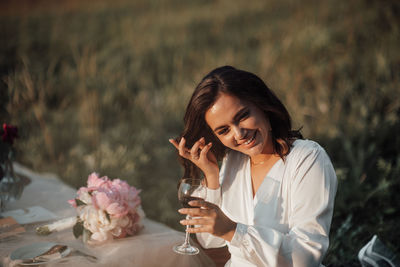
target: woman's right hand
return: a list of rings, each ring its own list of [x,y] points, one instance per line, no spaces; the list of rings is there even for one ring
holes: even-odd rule
[[[183,136],[178,144],[174,139],[169,139],[169,142],[174,145],[177,150],[179,151],[179,155],[184,158],[189,160],[202,170],[204,174],[207,181],[207,187],[211,189],[215,189],[219,188],[219,169],[217,161],[215,156],[210,150],[212,146],[211,142],[206,145],[204,137],[201,138],[189,149],[185,147],[186,141]]]

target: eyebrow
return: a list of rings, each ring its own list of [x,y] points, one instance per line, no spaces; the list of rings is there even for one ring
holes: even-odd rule
[[[245,113],[247,111],[247,107],[244,107],[238,111],[233,118],[233,120],[234,122],[239,120],[243,113]],[[225,125],[221,125],[223,126],[219,126],[214,129],[214,132],[216,132],[221,129],[225,127]]]

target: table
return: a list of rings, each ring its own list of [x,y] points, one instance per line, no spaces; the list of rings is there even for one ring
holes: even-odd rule
[[[16,264],[10,260],[9,256],[11,252],[20,247],[39,242],[53,242],[67,245],[71,247],[73,252],[78,251],[98,257],[94,263],[92,259],[75,253],[47,266],[72,266],[76,267],[83,266],[169,266],[173,267],[186,266],[215,266],[213,261],[202,250],[197,256],[188,256],[176,254],[172,250],[173,245],[184,242],[184,233],[176,231],[158,222],[146,218],[143,220],[144,228],[136,236],[120,239],[102,245],[92,246],[84,245],[80,239],[75,239],[70,229],[44,236],[37,236],[34,230],[37,226],[45,223],[28,224],[24,225],[26,232],[15,236],[0,240],[0,258],[4,266],[15,266]],[[54,174],[36,173],[16,163],[14,167],[17,174],[27,176],[32,182],[25,188],[22,197],[18,200],[7,205],[5,210],[11,210],[34,206],[40,206],[54,213],[61,218],[75,216],[75,211],[66,201],[75,197],[76,190],[65,184]]]

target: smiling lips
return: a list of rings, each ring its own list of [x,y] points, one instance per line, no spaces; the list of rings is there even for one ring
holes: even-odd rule
[[[246,145],[249,145],[255,140],[256,134],[258,132],[255,131],[252,137],[246,141],[241,144],[248,146]]]

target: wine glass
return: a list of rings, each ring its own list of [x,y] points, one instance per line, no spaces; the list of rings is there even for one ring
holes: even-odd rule
[[[182,178],[178,191],[178,198],[181,204],[185,208],[193,208],[187,203],[193,200],[200,200],[205,199],[206,195],[206,188],[203,184],[202,179],[189,178]],[[199,249],[191,245],[189,241],[189,234],[188,230],[186,232],[185,242],[181,245],[177,245],[172,248],[177,253],[187,255],[195,255],[199,253]],[[190,225],[186,225],[186,229],[189,229]],[[189,214],[185,218],[190,219]]]

